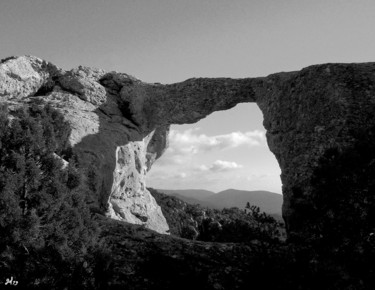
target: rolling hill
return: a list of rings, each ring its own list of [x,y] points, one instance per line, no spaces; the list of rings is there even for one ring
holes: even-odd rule
[[[176,195],[176,194],[184,197],[189,198],[200,200],[201,200],[215,194],[214,192],[206,190],[198,189],[192,189],[178,190],[174,190],[156,189],[160,192],[164,193],[168,195]]]
[[[250,204],[258,206],[263,211],[270,214],[281,214],[282,199],[282,195],[275,193],[267,191],[247,191],[241,190],[229,189],[220,192],[214,195],[206,197],[201,201],[207,202],[214,205],[214,207],[219,209],[226,208],[235,207],[244,208],[247,202],[251,203]]]
[[[250,204],[258,206],[263,211],[269,214],[274,215],[281,216],[282,196],[283,195],[267,191],[249,191],[232,189],[228,189],[215,194],[213,192],[205,190],[168,190],[158,189],[158,191],[174,196],[190,204],[199,204],[206,207],[220,209],[233,207],[244,208],[247,202],[250,202]]]

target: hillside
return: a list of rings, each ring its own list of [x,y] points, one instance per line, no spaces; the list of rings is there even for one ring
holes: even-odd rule
[[[244,208],[247,202],[251,203],[250,204],[258,206],[263,211],[270,214],[281,214],[282,199],[282,195],[275,193],[267,191],[248,191],[232,189],[228,189],[220,192],[212,196],[206,197],[203,201],[214,205],[214,207],[218,209],[234,207]]]
[[[281,216],[282,195],[267,191],[250,191],[230,189],[222,191],[216,194],[210,191],[204,190],[161,190],[157,190],[168,195],[174,196],[190,204],[198,204],[202,206],[214,209],[220,209],[233,207],[244,208],[247,202],[250,202],[250,204],[258,206],[263,211],[269,214]]]
[[[177,195],[198,200],[201,200],[210,196],[214,195],[215,193],[211,191],[200,189],[182,189],[184,190],[174,189],[171,190],[167,189],[156,189],[160,192],[164,193],[168,195]]]
[[[283,224],[266,214],[259,211],[259,207],[246,210],[236,208],[224,209],[220,210],[214,209],[209,209],[196,204],[192,205],[181,200],[174,196],[165,194],[151,188],[147,188],[150,192],[162,209],[164,215],[169,225],[171,234],[179,237],[209,242],[248,242],[257,239],[265,241],[280,240],[285,240],[285,230]]]
[[[167,194],[170,196],[175,197],[189,204],[194,205],[196,204],[201,206],[203,207],[207,207],[213,209],[215,208],[215,206],[209,202],[195,198],[187,197],[183,195],[175,193],[171,193],[173,194]]]

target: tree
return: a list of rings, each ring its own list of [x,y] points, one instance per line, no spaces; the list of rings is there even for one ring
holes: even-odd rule
[[[25,277],[36,279],[39,274],[41,279],[54,277],[54,281],[48,281],[48,284],[62,285],[71,279],[78,264],[82,264],[87,257],[87,253],[99,243],[99,230],[97,224],[92,218],[87,204],[90,195],[90,189],[81,170],[71,157],[68,167],[64,168],[62,162],[57,156],[64,153],[67,148],[67,139],[69,131],[69,126],[58,112],[49,107],[32,106],[13,111],[11,116],[4,107],[0,109],[0,255],[3,259],[0,266],[4,274],[11,274],[18,270]]]
[[[353,133],[355,142],[345,148],[334,147],[327,150],[320,160],[318,165],[313,175],[313,190],[311,197],[314,207],[309,222],[312,234],[310,241],[323,259],[329,257],[346,270],[353,279],[374,285],[375,268],[373,262],[375,255],[375,241],[373,237],[375,229],[375,126],[368,129]]]
[[[314,229],[316,236],[322,236],[326,243],[343,245],[342,241],[346,239],[354,242],[360,239],[365,239],[370,233],[374,232],[375,226],[375,182],[374,178],[375,172],[375,126],[364,132],[356,133],[358,141],[345,149],[335,148],[328,149],[320,160],[319,165],[314,172],[313,179],[314,190],[312,196],[315,211],[313,223]]]

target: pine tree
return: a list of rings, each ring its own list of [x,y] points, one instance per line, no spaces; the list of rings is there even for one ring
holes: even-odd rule
[[[62,154],[67,148],[67,139],[69,131],[69,127],[58,112],[49,107],[42,108],[35,106],[28,108],[22,108],[12,112],[12,116],[8,114],[6,109],[0,107],[0,253],[1,261],[0,268],[4,274],[8,273],[11,275],[17,270],[35,279],[39,272],[42,280],[46,277],[54,277],[54,281],[48,280],[48,284],[62,285],[68,281],[77,265],[84,262],[88,252],[98,244],[98,227],[92,219],[87,203],[89,197],[92,193],[84,180],[83,172],[72,158],[67,168],[63,168],[62,162],[55,154]]]

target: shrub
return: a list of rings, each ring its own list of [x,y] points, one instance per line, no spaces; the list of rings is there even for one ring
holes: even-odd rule
[[[252,206],[248,203],[246,211],[236,208],[226,208],[220,211],[201,207],[202,206],[188,204],[175,197],[166,195],[151,188],[149,188],[150,193],[154,196],[161,208],[170,228],[170,232],[175,235],[185,238],[213,242],[247,242],[256,239],[266,242],[280,241],[281,237],[281,232],[283,229],[283,225],[270,216],[263,212],[256,206]]]
[[[88,283],[90,264],[89,252],[93,252],[99,245],[99,230],[96,222],[92,219],[87,204],[90,194],[90,190],[83,181],[85,177],[72,158],[67,168],[63,169],[63,164],[56,154],[60,154],[67,148],[67,138],[69,134],[69,127],[60,114],[48,106],[44,108],[33,106],[14,110],[12,119],[6,109],[2,108],[0,115],[0,254],[2,262],[0,266],[2,275],[10,277],[22,272],[23,286],[36,284],[59,288],[66,286],[79,276],[79,280],[83,285]]]

